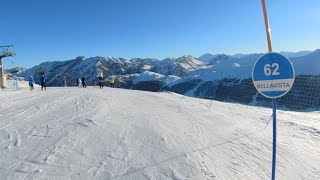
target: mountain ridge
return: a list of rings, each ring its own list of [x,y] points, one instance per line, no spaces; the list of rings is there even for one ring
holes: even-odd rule
[[[98,56],[86,58],[83,56],[79,56],[74,59],[63,61],[44,62],[31,68],[19,73],[19,76],[27,78],[32,75],[36,77],[43,72],[46,73],[50,80],[48,85],[56,86],[60,86],[64,84],[59,80],[51,80],[61,76],[67,76],[69,81],[68,85],[73,85],[76,79],[84,76],[88,79],[92,79],[101,74],[105,77],[123,75],[137,74],[131,77],[138,77],[140,73],[143,77],[149,73],[142,74],[143,72],[148,71],[165,76],[175,76],[181,78],[175,78],[181,81],[182,79],[196,76],[202,79],[219,79],[227,77],[248,78],[251,74],[250,72],[253,64],[262,54],[253,53],[249,54],[235,55],[217,54],[213,55],[208,53],[198,58],[188,55],[177,58],[170,57],[160,60],[153,58],[135,58],[128,60],[123,58],[107,56]],[[296,57],[290,57],[290,59],[296,66],[297,74],[316,74],[318,73],[317,69],[318,65],[316,61],[320,56],[320,48],[312,52],[306,51],[295,52],[296,54],[307,53],[307,55]],[[141,79],[148,79],[152,80],[152,78],[140,78]],[[306,66],[309,68],[302,68]],[[307,65],[304,64],[308,61]]]

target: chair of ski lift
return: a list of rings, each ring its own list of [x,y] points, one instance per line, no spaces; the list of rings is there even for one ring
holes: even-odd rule
[[[8,48],[12,46],[0,46],[1,50],[0,58],[9,57],[15,56],[15,53],[11,51],[10,52]]]

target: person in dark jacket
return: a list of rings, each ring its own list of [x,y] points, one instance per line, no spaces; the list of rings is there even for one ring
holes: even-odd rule
[[[30,90],[30,91],[34,90],[34,86],[35,80],[34,82],[33,76],[30,76],[29,81],[28,79]]]
[[[82,86],[83,88],[87,88],[86,87],[85,77],[83,77],[81,78]]]
[[[46,86],[47,78],[45,75],[42,75],[41,79],[40,77],[41,88],[42,92],[44,90],[46,90]]]
[[[96,85],[96,79],[94,77],[92,81],[93,83],[94,88]]]
[[[100,90],[101,89],[103,89],[103,77],[101,76],[98,77],[99,83]]]

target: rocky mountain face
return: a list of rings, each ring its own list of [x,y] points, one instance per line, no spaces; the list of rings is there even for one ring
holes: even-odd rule
[[[150,69],[150,71],[165,75],[174,75],[179,77],[183,77],[187,75],[190,72],[198,69],[202,69],[208,67],[206,63],[202,61],[191,56],[184,56],[177,59],[172,58],[168,58],[161,61],[157,61],[153,67],[153,68]]]
[[[232,58],[232,56],[224,54],[218,54],[214,55],[210,54],[205,54],[201,56],[200,55],[199,59],[204,62],[208,64],[209,64],[213,65],[221,62]],[[241,57],[245,57],[247,56],[243,56]]]

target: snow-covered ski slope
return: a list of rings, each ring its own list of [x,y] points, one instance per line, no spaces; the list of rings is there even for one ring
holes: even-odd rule
[[[270,179],[271,170],[272,140],[272,122],[266,127],[271,115],[271,109],[192,98],[166,92],[156,93],[130,90],[106,88],[102,90],[91,87],[86,89],[76,88],[50,88],[45,92],[41,92],[38,87],[33,93],[26,89],[15,91],[0,91],[0,179],[152,179],[192,179],[196,180],[209,179]],[[320,112],[300,112],[278,111],[278,126],[277,167],[276,175],[277,179],[320,179]]]

